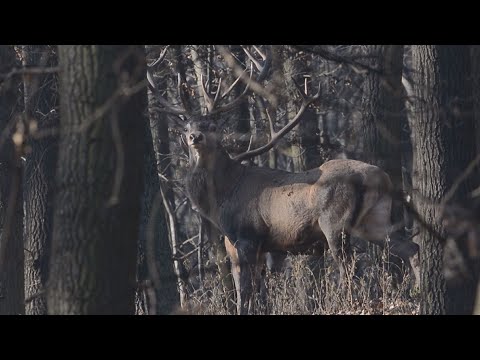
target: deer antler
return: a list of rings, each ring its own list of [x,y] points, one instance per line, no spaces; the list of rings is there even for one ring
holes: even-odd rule
[[[263,54],[262,59],[265,55],[265,60],[263,66],[261,65],[245,47],[241,47],[247,55],[251,61],[257,68],[260,72],[254,80],[251,76],[249,80],[245,75],[245,71],[243,68],[228,50],[225,46],[217,45],[216,47],[217,51],[221,54],[227,64],[242,81],[249,84],[249,88],[259,95],[265,98],[270,101],[272,96],[264,87],[261,83],[266,77],[271,66],[272,61],[270,52],[271,51],[267,50],[267,55]],[[251,60],[252,58],[256,61]]]
[[[179,107],[172,104],[165,99],[157,88],[154,82],[152,72],[150,68],[147,68],[147,78],[149,85],[150,90],[154,93],[157,101],[164,107],[158,110],[172,114],[179,115],[188,115],[189,113],[185,108]],[[179,82],[179,90],[180,88],[180,80]]]
[[[217,103],[221,89],[222,78],[219,78],[219,80],[214,100],[209,94],[206,88],[206,81],[204,84],[203,78],[203,74],[201,74],[200,77],[201,86],[203,95],[207,106],[207,109],[208,113],[211,113],[215,107]]]
[[[246,73],[248,70],[248,65],[244,70],[236,63],[232,55],[224,46],[217,46],[217,49],[222,55],[230,67],[234,64],[233,70],[237,74],[237,78],[224,93],[220,97],[222,79],[220,77],[216,93],[214,98],[209,94],[206,88],[206,84],[203,80],[203,75],[201,75],[201,83],[202,91],[207,107],[208,114],[216,114],[228,111],[232,109],[240,103],[250,88],[251,84],[256,84],[256,86],[262,86],[258,83],[264,80],[271,66],[271,58],[268,51],[265,55],[256,46],[255,49],[260,55],[264,61],[263,66],[243,45],[242,48],[249,58],[252,65],[250,67],[250,76],[246,79]],[[218,106],[219,101],[223,99],[233,90],[240,80],[244,81],[246,85],[242,93],[233,100],[227,104],[222,106]],[[253,64],[257,69],[259,73],[256,79],[253,79]]]
[[[253,72],[251,67],[251,70],[249,80],[246,85],[242,93],[238,96],[232,101],[222,106],[217,106],[218,102],[226,97],[233,89],[238,83],[242,77],[244,73],[248,71],[248,67],[232,84],[220,97],[221,89],[222,78],[220,78],[218,84],[216,93],[214,99],[210,96],[206,88],[206,84],[203,80],[203,75],[201,75],[202,92],[207,106],[207,110],[210,115],[225,112],[230,110],[234,108],[243,98],[246,94],[249,88],[250,82],[252,78]]]
[[[321,94],[321,84],[320,82],[318,90],[315,95],[310,97],[305,94],[302,90],[300,86],[294,81],[294,83],[300,93],[303,100],[300,108],[294,118],[287,123],[282,129],[277,132],[274,131],[272,120],[267,110],[267,114],[269,121],[271,134],[271,138],[269,142],[263,146],[259,148],[245,152],[232,158],[237,161],[241,161],[261,154],[269,150],[283,137],[299,123],[303,114],[310,104],[320,98]]]
[[[264,96],[268,99],[269,95],[263,88],[260,83],[266,77],[271,66],[271,62],[270,51],[262,52],[258,47],[254,47],[256,51],[264,61],[263,64],[254,57],[248,49],[243,46],[242,47],[249,58],[252,65],[245,68],[237,64],[231,53],[224,46],[217,46],[217,50],[221,53],[227,63],[234,71],[238,77],[228,88],[223,94],[221,93],[222,77],[218,81],[217,91],[213,97],[207,90],[207,84],[204,80],[202,75],[200,75],[201,91],[204,97],[207,108],[207,112],[211,115],[229,111],[238,105],[243,99],[253,84],[256,89],[254,91]],[[150,68],[162,62],[166,55],[167,48],[162,50],[158,59],[149,64],[147,71],[147,79],[149,83],[149,87],[156,96],[162,108],[158,109],[159,111],[179,115],[192,115],[199,112],[192,113],[189,109],[188,105],[181,88],[182,83],[180,74],[178,74],[178,79],[177,88],[183,107],[173,105],[164,98],[156,87],[153,79],[153,75]],[[219,106],[220,101],[226,98],[238,84],[241,80],[246,84],[244,90],[235,99],[224,105]],[[259,73],[255,80],[253,78],[253,66],[255,66]],[[250,67],[250,75],[246,75]]]

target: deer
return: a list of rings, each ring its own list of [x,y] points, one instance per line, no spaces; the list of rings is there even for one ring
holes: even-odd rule
[[[364,162],[348,159],[336,159],[328,161],[319,167],[300,173],[293,173],[277,169],[246,165],[242,161],[270,150],[279,140],[299,123],[305,110],[320,98],[320,87],[315,95],[309,96],[297,85],[303,101],[296,115],[277,132],[270,118],[270,139],[266,145],[232,156],[222,144],[222,135],[217,130],[216,120],[222,112],[222,107],[214,107],[223,96],[210,96],[204,87],[203,92],[210,106],[208,114],[192,114],[183,128],[182,137],[188,147],[189,167],[185,183],[187,194],[193,208],[214,225],[224,236],[227,253],[230,259],[237,297],[237,314],[248,314],[252,306],[252,297],[260,276],[266,252],[276,252],[297,254],[312,251],[321,253],[329,248],[340,271],[340,279],[345,279],[347,271],[346,266],[351,260],[350,236],[355,236],[374,243],[382,247],[388,246],[390,252],[411,266],[417,279],[419,275],[414,258],[418,251],[418,245],[412,241],[386,240],[392,227],[391,214],[393,185],[388,174],[378,167]],[[170,113],[185,114],[185,110],[172,107],[163,100],[162,104]],[[251,72],[245,88],[246,90],[252,77]],[[233,103],[246,94],[245,90]]]

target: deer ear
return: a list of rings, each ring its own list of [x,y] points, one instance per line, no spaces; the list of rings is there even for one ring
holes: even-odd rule
[[[209,125],[209,131],[211,132],[215,132],[216,130],[216,125],[212,123],[212,124]]]

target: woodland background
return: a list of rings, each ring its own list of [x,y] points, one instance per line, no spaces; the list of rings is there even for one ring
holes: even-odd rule
[[[478,213],[480,145],[480,46],[471,45],[125,45],[1,45],[0,50],[0,314],[234,314],[235,298],[229,265],[219,234],[191,208],[182,184],[188,169],[188,158],[182,146],[180,129],[187,118],[173,115],[171,105],[208,113],[213,99],[220,93],[218,105],[226,110],[218,122],[225,146],[232,155],[269,142],[269,117],[278,128],[296,114],[301,103],[297,85],[309,94],[321,88],[321,99],[304,113],[302,121],[273,149],[252,159],[250,166],[265,166],[299,172],[315,167],[330,159],[341,157],[362,160],[382,167],[390,176],[402,199],[394,206],[394,218],[404,222],[403,236],[420,244],[421,287],[414,287],[408,271],[400,282],[391,279],[382,252],[359,241],[356,254],[369,270],[364,278],[351,282],[351,291],[340,295],[336,290],[337,277],[335,265],[328,261],[321,277],[315,275],[316,260],[306,256],[289,257],[282,271],[267,271],[269,301],[261,313],[274,314],[465,314],[480,313]],[[148,87],[147,68],[156,89]]]

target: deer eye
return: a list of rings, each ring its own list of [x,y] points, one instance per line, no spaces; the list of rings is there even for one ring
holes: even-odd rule
[[[184,128],[183,131],[186,132],[189,130],[186,128]]]

